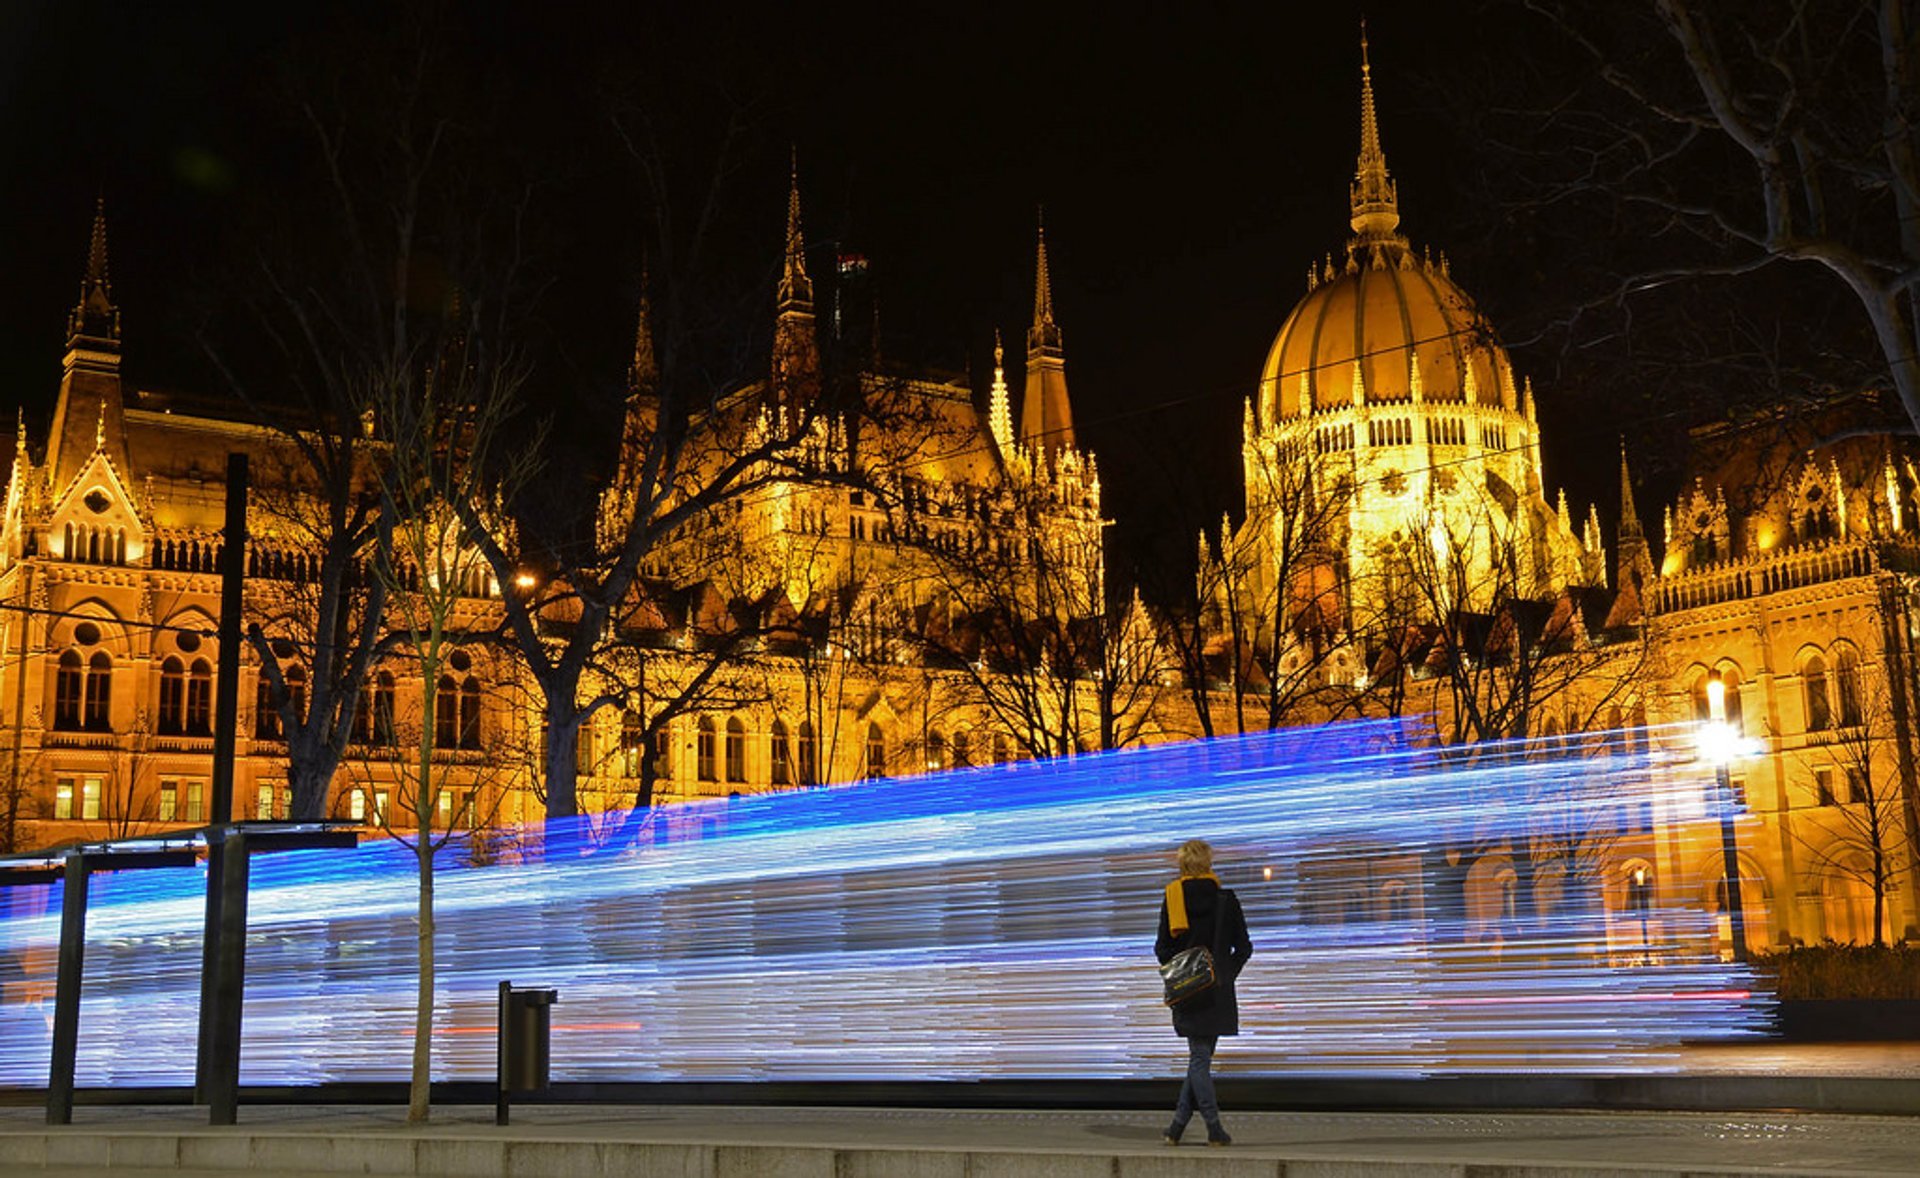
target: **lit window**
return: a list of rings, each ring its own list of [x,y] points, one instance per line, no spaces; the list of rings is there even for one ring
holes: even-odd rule
[[[73,816],[74,781],[70,778],[60,778],[56,784],[54,818],[58,820],[70,820]]]
[[[746,781],[746,731],[743,723],[736,717],[730,717],[727,722],[725,737],[726,778],[729,783],[742,783]]]
[[[97,778],[87,778],[82,780],[82,810],[81,817],[85,820],[98,820],[101,815],[101,780]]]
[[[158,821],[171,822],[176,820],[178,801],[178,783],[173,780],[163,780],[160,785],[159,794]]]

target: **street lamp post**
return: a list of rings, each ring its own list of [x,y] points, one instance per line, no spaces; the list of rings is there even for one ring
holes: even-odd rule
[[[1748,959],[1734,814],[1734,800],[1729,767],[1737,736],[1727,731],[1725,703],[1725,684],[1718,669],[1709,672],[1706,685],[1713,739],[1702,743],[1714,762],[1720,795],[1720,817],[1725,883],[1724,892],[1730,923],[1732,955],[1735,961],[1745,963]]]

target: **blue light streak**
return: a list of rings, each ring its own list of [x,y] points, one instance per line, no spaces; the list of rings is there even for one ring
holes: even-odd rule
[[[689,805],[641,815],[624,846],[597,845],[605,817],[521,832],[543,844],[528,862],[474,866],[450,851],[440,872],[435,1078],[490,1079],[497,981],[557,987],[552,1068],[556,1081],[1127,1078],[1169,1074],[1179,1053],[1160,1004],[1150,940],[1173,846],[1206,837],[1247,910],[1257,954],[1240,983],[1243,1034],[1221,1054],[1227,1073],[1420,1076],[1447,1072],[1672,1070],[1679,1041],[1762,1033],[1770,1005],[1747,971],[1712,955],[1713,915],[1683,903],[1707,881],[1662,880],[1663,904],[1631,917],[1605,909],[1598,881],[1661,831],[1714,821],[1711,772],[1656,752],[1571,757],[1540,741],[1443,750],[1410,746],[1394,723],[1366,722]],[[389,842],[261,857],[253,865],[242,1076],[246,1085],[404,1080],[411,1040],[415,882],[409,853]],[[92,885],[78,1080],[83,1086],[191,1084],[204,867],[96,877]],[[13,888],[0,937],[0,1086],[44,1085],[59,921],[57,888]],[[1526,871],[1546,905],[1506,910],[1487,857]]]

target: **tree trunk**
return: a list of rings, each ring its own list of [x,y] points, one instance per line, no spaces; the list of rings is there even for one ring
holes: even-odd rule
[[[409,1123],[425,1123],[430,1117],[431,1050],[435,984],[435,956],[434,873],[430,799],[420,801],[416,852],[419,863],[419,884],[417,933],[418,977],[408,1119]]]
[[[332,779],[338,766],[338,759],[329,742],[306,725],[302,725],[289,732],[288,782],[290,793],[289,818],[294,821],[309,822],[327,819],[327,801]]]
[[[546,693],[544,713],[547,728],[545,753],[546,805],[548,818],[570,818],[578,815],[577,780],[577,749],[581,718],[574,699],[573,684],[569,682],[563,690],[550,685]]]

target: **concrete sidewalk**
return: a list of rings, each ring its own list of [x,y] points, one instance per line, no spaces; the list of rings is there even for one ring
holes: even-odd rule
[[[1227,1113],[1233,1147],[1205,1148],[1197,1123],[1177,1150],[1159,1143],[1165,1116],[1134,1112],[839,1110],[789,1108],[544,1105],[516,1107],[511,1127],[493,1126],[490,1107],[444,1106],[429,1126],[407,1127],[402,1108],[244,1106],[236,1128],[208,1128],[204,1109],[80,1107],[72,1127],[48,1128],[39,1109],[0,1109],[0,1175],[261,1175],[439,1175],[457,1178],[1044,1178],[1508,1178],[1665,1174],[1913,1175],[1920,1172],[1920,1118],[1807,1115],[1587,1114]]]

